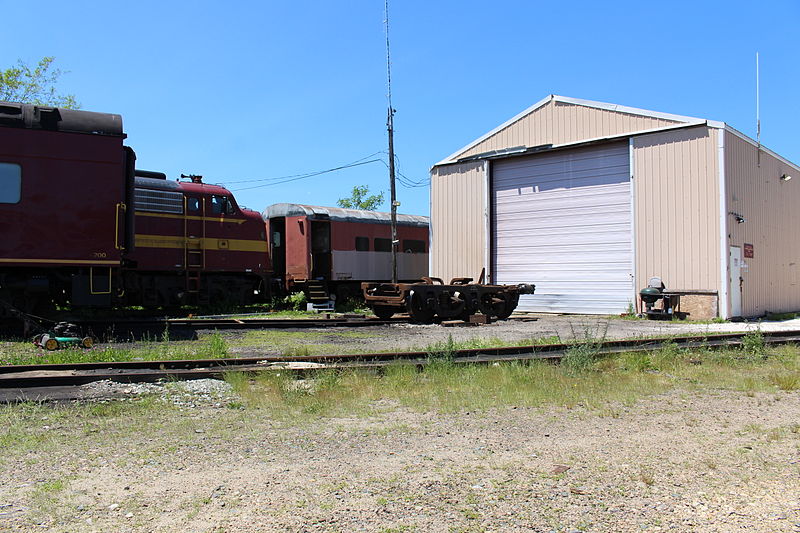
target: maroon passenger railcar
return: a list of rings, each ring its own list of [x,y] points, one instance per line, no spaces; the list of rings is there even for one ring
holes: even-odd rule
[[[323,300],[334,294],[339,300],[352,296],[360,296],[360,282],[365,281],[391,281],[391,238],[390,213],[284,203],[270,205],[261,213],[268,226],[269,243],[275,277],[285,291],[305,290],[315,300]],[[398,255],[397,253],[398,280],[412,281],[428,275],[429,241],[429,217],[397,214]]]

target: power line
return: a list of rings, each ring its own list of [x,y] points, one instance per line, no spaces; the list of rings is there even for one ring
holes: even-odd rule
[[[224,182],[230,184],[251,183],[255,182],[268,181],[283,180],[289,178],[301,177],[315,175],[322,173],[338,170],[352,166],[357,166],[356,164],[364,161],[369,158],[385,153],[385,151],[378,151],[346,164],[336,167],[319,171],[272,177],[247,179],[243,180],[229,181]],[[375,159],[369,162],[377,161]]]
[[[346,169],[360,166],[376,162],[383,162],[383,159],[373,159],[365,161],[360,161],[328,169],[302,174],[298,174],[279,177],[252,179],[225,183],[248,183],[268,181],[271,183],[264,183],[247,187],[243,187],[231,189],[233,191],[239,191],[248,190],[276,185],[306,179],[313,177]]]
[[[234,184],[241,184],[258,183],[260,184],[247,187],[231,188],[234,192],[266,187],[292,182],[319,176],[334,172],[378,162],[382,163],[385,167],[389,167],[386,158],[379,158],[367,159],[379,155],[384,155],[388,156],[388,152],[384,150],[376,152],[356,160],[350,163],[326,169],[317,171],[279,176],[231,181],[225,180],[219,180],[226,186]],[[400,171],[400,160],[395,153],[395,162],[397,177],[397,181],[406,188],[414,188],[427,187],[430,182],[429,178],[418,180],[410,178]]]

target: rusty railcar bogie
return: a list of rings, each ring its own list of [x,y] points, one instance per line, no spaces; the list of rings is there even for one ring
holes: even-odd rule
[[[439,278],[425,277],[421,281],[413,283],[362,283],[362,290],[365,300],[379,318],[388,318],[397,313],[407,312],[413,322],[430,323],[437,317],[443,320],[457,319],[468,320],[471,315],[482,314],[490,318],[507,319],[516,308],[521,294],[533,294],[535,286],[531,284],[507,285],[495,285],[479,283],[472,283],[472,278],[455,278],[447,285]]]

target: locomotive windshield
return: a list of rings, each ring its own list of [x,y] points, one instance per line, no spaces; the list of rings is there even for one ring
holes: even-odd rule
[[[216,215],[227,214],[234,214],[235,211],[232,203],[228,197],[224,196],[212,196],[211,201],[211,210],[212,214]]]

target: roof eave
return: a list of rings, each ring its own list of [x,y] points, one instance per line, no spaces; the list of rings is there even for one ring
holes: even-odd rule
[[[714,127],[718,127],[708,121],[704,120],[698,120],[693,122],[683,123],[614,135],[598,137],[554,145],[546,145],[534,147],[518,147],[512,150],[498,153],[494,151],[436,164],[433,168],[441,166],[468,162],[482,160],[490,160],[525,155],[577,146],[592,144],[600,142],[611,141],[674,130],[701,126]]]
[[[551,94],[531,106],[482,136],[435,164],[432,168],[438,166],[452,163],[458,160],[458,156],[542,107],[551,102],[558,102],[640,116],[672,121],[682,124],[695,124],[704,122],[711,127],[722,128],[724,123],[693,117],[671,114],[631,107],[608,103],[574,98]]]

